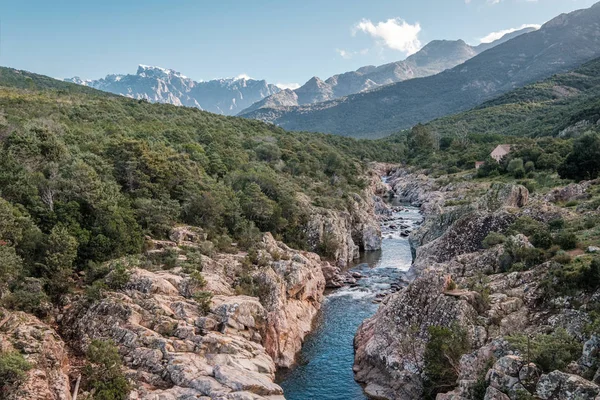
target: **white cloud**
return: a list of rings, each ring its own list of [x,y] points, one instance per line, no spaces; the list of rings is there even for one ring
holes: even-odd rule
[[[234,79],[239,80],[245,79],[246,80],[250,80],[254,78],[252,78],[248,75],[244,73],[242,74],[241,74],[235,77]]]
[[[350,59],[357,55],[364,55],[368,54],[369,50],[370,49],[366,48],[358,51],[349,51],[342,49],[335,49],[336,53],[338,53],[342,58],[346,59]]]
[[[364,19],[355,26],[353,33],[362,32],[366,33],[377,40],[380,45],[403,52],[409,55],[416,53],[421,47],[421,43],[418,37],[421,30],[419,22],[412,25],[408,23],[400,18],[393,18],[386,21],[382,21],[375,24],[368,19]]]
[[[538,29],[542,26],[538,24],[525,24],[521,26],[520,27],[497,31],[498,32],[493,32],[480,39],[481,44],[482,43],[490,43],[494,41],[499,39],[505,35],[522,29],[530,27],[533,28]]]
[[[283,90],[288,89],[293,90],[298,89],[301,85],[297,83],[276,83],[276,86]]]

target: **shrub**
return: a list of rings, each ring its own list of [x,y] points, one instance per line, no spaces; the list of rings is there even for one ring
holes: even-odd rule
[[[324,233],[318,246],[318,253],[323,256],[329,259],[334,259],[339,248],[339,244],[335,237],[332,233],[328,232],[324,232]]]
[[[558,252],[554,257],[553,260],[561,264],[566,265],[571,263],[572,259],[572,257],[567,253],[563,251],[562,252]]]
[[[578,243],[577,237],[574,233],[568,232],[563,231],[554,237],[554,242],[558,245],[565,250],[571,250],[576,248]]]
[[[0,398],[3,398],[6,390],[11,386],[17,385],[25,379],[27,371],[31,369],[31,365],[19,352],[5,352],[0,354]]]
[[[526,162],[524,167],[526,172],[531,172],[535,170],[535,163],[533,161],[530,161]]]
[[[424,384],[424,394],[426,399],[434,399],[438,393],[450,391],[456,384],[458,376],[458,367],[461,356],[471,350],[466,331],[461,328],[456,324],[451,327],[431,326],[427,329],[430,336],[424,352],[424,370],[426,378]]]
[[[553,239],[549,231],[544,229],[540,229],[534,233],[531,237],[531,242],[535,247],[543,249],[549,249],[553,243]]]
[[[582,345],[567,333],[565,329],[559,328],[550,335],[540,334],[529,340],[526,335],[520,334],[506,337],[512,346],[521,352],[523,356],[530,355],[530,360],[539,366],[545,374],[557,370],[563,370],[570,362],[579,358],[581,354]]]
[[[565,227],[565,223],[564,219],[560,218],[556,218],[558,219],[554,219],[549,222],[548,225],[551,230],[560,230],[564,228]]]
[[[208,314],[210,311],[211,304],[213,295],[211,292],[207,291],[198,291],[200,292],[196,292],[193,296],[194,300],[198,303],[200,311],[204,314]]]
[[[484,248],[490,248],[503,243],[506,241],[506,237],[502,234],[495,232],[490,232],[483,241],[483,244]]]
[[[525,177],[526,173],[524,169],[522,168],[518,168],[513,171],[513,176],[517,179],[521,179]]]
[[[580,279],[582,286],[586,287],[593,290],[597,289],[600,285],[600,258],[596,258],[587,266],[583,266],[581,270],[581,274]]]
[[[123,288],[130,280],[131,274],[127,266],[121,263],[116,263],[113,268],[111,272],[107,275],[106,279],[106,283],[109,288],[113,290],[119,290]]]
[[[86,355],[88,362],[83,371],[86,389],[94,391],[94,400],[127,400],[131,387],[128,381],[125,377],[122,371],[122,363],[116,346],[110,341],[93,340],[88,349]]]

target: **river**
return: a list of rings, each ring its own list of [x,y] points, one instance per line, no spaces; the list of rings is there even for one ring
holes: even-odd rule
[[[354,379],[352,368],[354,359],[353,338],[361,322],[373,315],[378,307],[376,299],[389,291],[393,284],[398,284],[411,266],[412,257],[408,238],[401,236],[400,225],[413,229],[423,219],[416,208],[404,207],[393,213],[393,219],[382,224],[383,235],[382,250],[378,252],[367,253],[352,269],[363,276],[354,287],[344,287],[328,293],[315,323],[315,329],[307,338],[304,344],[296,367],[279,375],[279,384],[283,387],[286,400],[366,400],[362,387]]]

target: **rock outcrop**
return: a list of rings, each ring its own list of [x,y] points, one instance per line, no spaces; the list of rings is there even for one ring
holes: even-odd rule
[[[361,195],[355,194],[347,201],[348,212],[313,206],[307,197],[300,197],[301,204],[309,211],[310,218],[306,226],[309,247],[311,251],[325,251],[331,259],[336,261],[337,266],[344,268],[359,257],[360,251],[373,251],[381,249],[381,227],[376,214],[376,210],[382,211],[381,200],[378,195],[381,190],[381,177],[374,172],[369,176],[370,184]]]
[[[131,379],[136,383],[136,394],[138,399],[174,399],[203,397],[218,399],[282,399],[282,390],[274,381],[276,368],[292,365],[322,301],[325,284],[322,268],[325,264],[316,254],[292,250],[266,233],[256,256],[258,264],[249,267],[243,254],[202,257],[204,283],[200,289],[196,280],[178,267],[167,271],[151,271],[139,268],[132,269],[129,280],[121,290],[108,293],[103,299],[92,304],[82,299],[62,317],[62,334],[71,340],[76,351],[84,352],[92,339],[111,339],[119,348]],[[235,293],[236,276],[247,274],[256,284],[257,297]],[[214,294],[206,307],[195,295],[198,289]],[[173,238],[188,237],[184,242],[188,247],[196,241],[191,234],[177,235]],[[177,249],[177,242],[168,248]]]
[[[23,355],[31,367],[26,373],[24,381],[4,399],[11,400],[29,399],[34,400],[71,400],[71,391],[68,373],[70,366],[65,344],[53,328],[32,315],[21,312],[9,312],[0,308],[0,313],[3,317],[0,321],[0,353],[17,351]]]
[[[542,398],[596,398],[597,385],[577,375],[570,375],[558,371],[544,375],[532,364],[527,364],[502,340],[503,336],[518,333],[545,333],[561,327],[577,338],[584,338],[583,328],[588,320],[584,313],[566,308],[540,308],[544,294],[540,285],[552,262],[536,266],[524,272],[503,272],[504,243],[484,249],[483,240],[490,232],[503,233],[520,216],[529,216],[545,223],[559,217],[570,218],[563,210],[538,197],[531,199],[525,186],[505,184],[488,185],[471,181],[456,183],[411,174],[406,171],[394,171],[387,180],[397,197],[420,206],[426,217],[421,227],[410,235],[415,257],[411,270],[415,277],[408,287],[384,299],[375,316],[363,322],[355,337],[355,379],[366,384],[366,393],[372,398],[402,400],[417,399],[423,395],[424,350],[429,337],[428,327],[435,325],[449,327],[455,324],[465,329],[474,352],[463,356],[460,362],[455,390],[438,395],[438,399],[471,399],[471,391],[479,378],[484,379],[489,384],[485,399],[515,399],[519,390],[523,389]],[[584,370],[597,352],[596,342],[590,342],[580,364]],[[527,248],[532,246],[524,235],[508,238],[512,246]]]

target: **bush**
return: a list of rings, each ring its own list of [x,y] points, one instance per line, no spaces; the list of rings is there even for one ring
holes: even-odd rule
[[[564,228],[565,227],[565,223],[564,219],[560,218],[556,218],[558,219],[554,219],[549,222],[548,225],[551,230],[560,230]]]
[[[106,279],[106,283],[109,288],[113,290],[119,290],[123,288],[130,280],[131,274],[128,268],[124,264],[120,263],[116,263],[111,272],[107,275]]]
[[[14,291],[2,299],[2,305],[7,308],[13,310],[18,310],[33,314],[40,318],[45,318],[52,307],[49,298],[43,290],[42,283],[39,279],[31,278],[26,278],[21,285],[17,286]]]
[[[503,243],[506,241],[506,237],[502,234],[495,232],[490,232],[483,241],[483,244],[484,248],[490,248]]]
[[[586,287],[593,290],[597,289],[600,285],[600,258],[596,258],[589,264],[591,265],[582,267],[581,274],[581,278],[580,278],[582,286]]]
[[[566,265],[570,264],[572,260],[572,257],[567,253],[563,251],[562,252],[558,252],[554,257],[553,260],[561,264]]]
[[[3,398],[7,390],[12,386],[16,386],[25,379],[27,371],[31,369],[31,365],[19,352],[5,352],[0,354],[0,398]]]
[[[198,303],[200,311],[205,315],[209,313],[212,301],[213,294],[211,292],[207,291],[198,291],[200,292],[196,292],[193,296],[194,300]]]
[[[87,389],[94,392],[94,400],[127,400],[131,387],[124,375],[122,371],[122,363],[116,346],[110,341],[93,340],[90,345],[86,354],[88,362],[83,370],[83,374],[85,378],[84,385]]]
[[[457,325],[453,325],[452,327],[430,326],[428,330],[430,337],[425,349],[424,356],[424,370],[426,378],[424,384],[424,394],[426,399],[434,399],[438,393],[445,392],[452,390],[456,385],[458,377],[458,367],[461,356],[470,350],[470,345],[466,331]]]
[[[568,232],[563,231],[554,237],[554,242],[558,245],[564,250],[571,250],[576,248],[578,243],[577,237],[574,233]]]
[[[545,374],[557,370],[563,370],[570,362],[579,358],[581,354],[582,345],[567,333],[565,329],[559,328],[550,335],[540,334],[529,340],[526,335],[521,334],[510,336],[506,338],[513,347],[520,351],[525,358],[529,353],[532,362],[538,365]]]
[[[549,249],[553,243],[553,239],[549,231],[545,230],[546,229],[542,229],[535,232],[531,237],[531,242],[535,247],[543,249]]]

